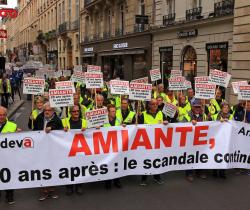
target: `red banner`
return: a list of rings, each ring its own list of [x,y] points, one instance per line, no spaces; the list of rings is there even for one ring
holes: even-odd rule
[[[7,30],[1,29],[0,30],[0,38],[3,39],[7,38]]]
[[[0,17],[4,17],[15,18],[19,15],[18,14],[17,10],[9,8],[3,8],[1,9],[0,10]]]

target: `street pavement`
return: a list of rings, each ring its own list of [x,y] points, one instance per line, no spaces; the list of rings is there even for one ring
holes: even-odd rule
[[[40,210],[44,209],[49,210],[142,210],[230,210],[250,210],[250,176],[246,175],[236,175],[234,170],[227,171],[227,180],[213,178],[210,171],[207,180],[203,180],[198,178],[192,183],[186,182],[183,171],[165,173],[163,176],[166,184],[158,185],[153,183],[152,177],[150,177],[148,186],[144,187],[139,186],[140,176],[131,176],[122,178],[123,189],[112,188],[112,190],[105,190],[103,182],[91,183],[83,184],[84,194],[80,196],[79,195],[65,196],[65,187],[63,186],[57,188],[60,197],[57,199],[49,199],[42,202],[38,201],[39,193],[39,189],[23,189],[15,191],[16,204],[10,206],[5,203],[3,193],[0,203],[0,210]],[[15,121],[23,130],[28,130],[27,124],[29,115],[31,111],[31,102],[26,100],[23,106],[10,118]]]

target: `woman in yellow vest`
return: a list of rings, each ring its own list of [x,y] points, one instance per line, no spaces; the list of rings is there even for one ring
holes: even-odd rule
[[[224,100],[221,104],[221,111],[218,113],[212,116],[212,120],[215,121],[226,122],[229,120],[233,120],[233,114],[230,113],[230,108],[229,104],[225,101]],[[220,177],[218,178],[226,179],[226,177],[225,170],[223,169],[214,169],[213,171],[213,175],[215,178]]]
[[[33,125],[32,122],[36,119],[39,114],[43,112],[44,98],[40,96],[36,97],[34,101],[35,105],[35,107],[30,116],[28,124],[29,129],[33,129]]]
[[[178,121],[181,122],[182,122],[186,114],[187,115],[191,110],[191,106],[189,101],[186,101],[186,97],[184,95],[180,95],[178,105]]]
[[[11,94],[11,86],[10,81],[7,77],[5,73],[3,73],[2,78],[0,80],[0,89],[1,101],[1,105],[7,108],[8,108],[9,100],[9,98]]]
[[[71,129],[80,129],[83,131],[85,131],[87,127],[87,122],[86,120],[81,118],[81,112],[79,108],[79,106],[75,105],[72,107],[70,107],[70,113],[71,117],[63,119],[62,120],[62,124],[65,132],[66,132]],[[80,195],[84,193],[83,192],[81,184],[78,184],[74,185],[67,185],[66,188],[66,195],[70,196],[71,195],[75,192],[75,193]]]

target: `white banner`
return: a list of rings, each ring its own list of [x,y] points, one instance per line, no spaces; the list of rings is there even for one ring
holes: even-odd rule
[[[177,108],[176,106],[170,103],[166,103],[164,106],[164,107],[162,111],[165,115],[171,117],[169,118],[174,118],[175,114],[176,114]]]
[[[227,88],[230,80],[231,79],[231,75],[226,72],[225,72],[218,70],[214,69],[210,69],[210,73],[209,77],[210,81],[214,83],[219,86],[221,86]]]
[[[94,128],[99,126],[103,126],[104,124],[109,123],[108,115],[108,111],[107,108],[104,108],[100,109],[96,109],[91,111],[87,111],[86,113],[86,117],[87,123],[88,128]]]
[[[192,85],[190,81],[186,80],[185,79],[184,84],[187,90],[188,89],[192,89]]]
[[[144,78],[135,79],[130,82],[132,83],[148,83],[148,77],[142,77]]]
[[[54,72],[54,76],[52,77],[57,78],[58,78],[62,76],[63,75],[63,71],[59,70]]]
[[[74,82],[78,82],[84,84],[85,84],[85,72],[79,71],[74,71],[72,77],[71,75],[71,79],[70,80]]]
[[[152,90],[152,84],[135,83],[130,83],[130,86],[129,99],[134,100],[140,100],[145,101],[143,100],[149,101],[151,100]]]
[[[101,73],[93,73],[85,72],[85,76],[86,88],[90,89],[93,88],[103,88],[103,74]]]
[[[216,86],[214,83],[209,83],[205,84],[195,84],[195,98],[200,99],[211,99],[215,98]]]
[[[40,95],[44,94],[45,81],[44,79],[32,78],[24,78],[23,83],[23,93],[25,94]]]
[[[112,80],[109,82],[110,86],[110,90],[111,94],[125,95],[129,95],[129,81],[116,80]]]
[[[71,70],[63,70],[63,76],[66,77],[70,77],[71,75]]]
[[[66,132],[62,131],[53,131],[47,134],[42,131],[17,133],[11,134],[1,134],[0,139],[0,157],[1,161],[0,172],[0,190],[63,185],[80,183],[93,182],[132,175],[144,175],[159,174],[170,171],[178,170],[201,169],[218,169],[241,168],[250,169],[250,145],[249,136],[245,134],[250,130],[250,124],[229,121],[224,123],[218,122],[208,122],[198,123],[195,127],[190,123],[182,123],[170,124],[166,126],[162,125],[144,125],[121,127],[111,127],[98,129],[89,129],[83,132],[79,130]]]
[[[250,85],[247,85],[243,86],[239,86],[238,93],[238,100],[250,100]]]
[[[160,69],[153,69],[155,70],[150,70],[150,71],[151,82],[158,81],[156,80],[161,80],[161,73]]]
[[[238,93],[239,86],[243,86],[248,85],[248,82],[246,81],[239,81],[235,82],[232,82],[232,84],[233,90],[235,94],[239,94]]]
[[[101,66],[89,65],[87,65],[87,72],[101,72]]]
[[[60,82],[56,82],[55,84],[55,88],[58,89],[63,89],[61,90],[68,89],[72,89],[73,93],[75,93],[75,89],[74,84],[72,81],[64,81]]]
[[[49,100],[51,107],[65,107],[72,106],[74,105],[73,98],[73,90],[71,89],[50,89],[49,92]]]
[[[169,90],[177,91],[180,90],[185,90],[186,88],[185,83],[185,79],[186,81],[185,77],[172,77],[168,79],[169,83]]]

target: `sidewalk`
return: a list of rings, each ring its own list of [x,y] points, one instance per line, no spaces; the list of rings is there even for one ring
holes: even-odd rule
[[[20,100],[18,95],[15,95],[15,96],[14,100],[15,99],[14,103],[10,103],[8,108],[8,112],[7,117],[10,118],[16,113],[16,112],[25,102],[24,100]],[[12,102],[11,98],[10,101]],[[24,95],[21,96],[24,97]]]

